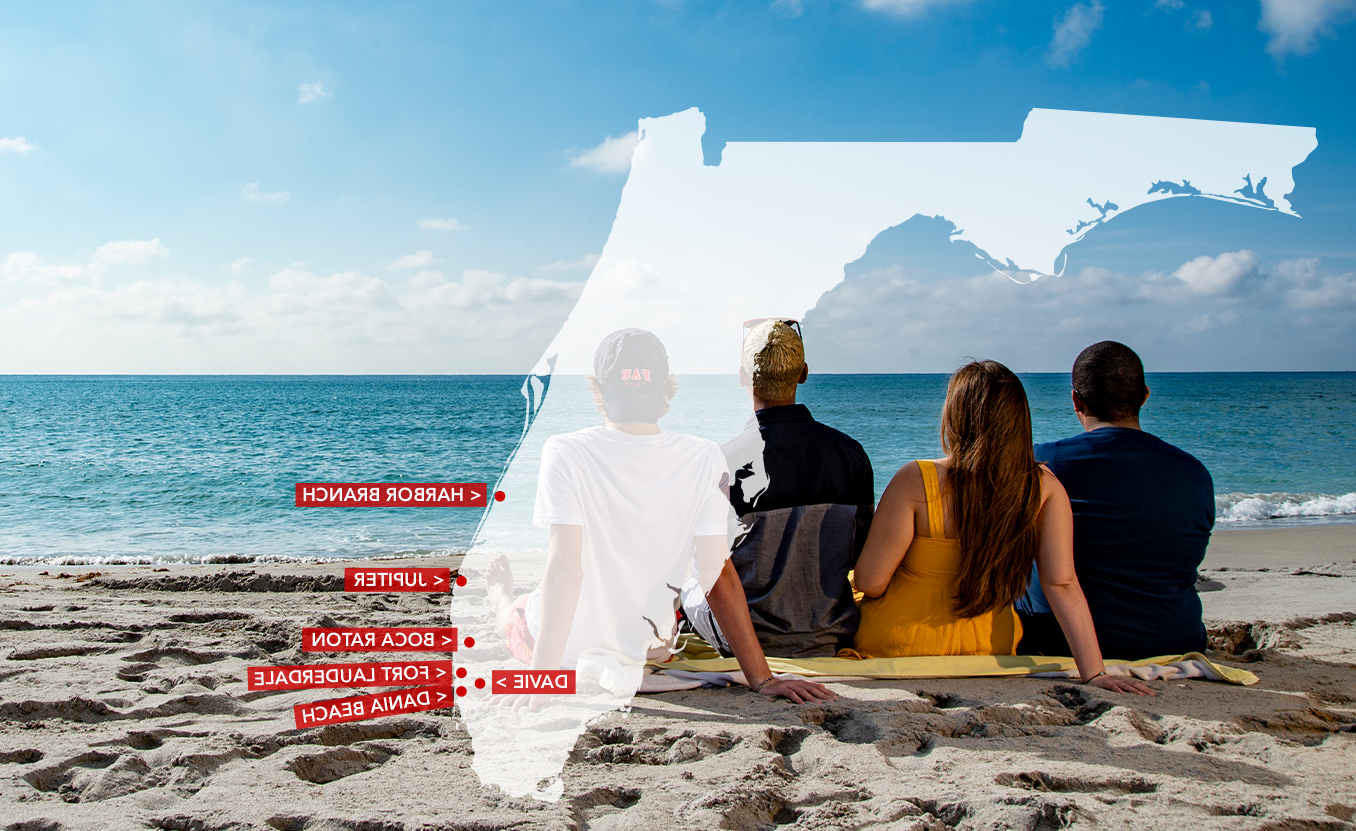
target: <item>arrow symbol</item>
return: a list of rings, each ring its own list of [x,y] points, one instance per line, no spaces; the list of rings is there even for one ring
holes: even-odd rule
[[[437,677],[440,678],[447,674],[446,671],[440,668],[435,668],[438,674]]]
[[[439,692],[438,694],[437,692],[438,698],[440,703],[448,696],[444,693]]]
[[[434,575],[434,586],[441,583],[446,582],[446,578],[440,575]]]
[[[502,678],[495,679],[495,684],[502,686],[506,686],[506,679]]]
[[[471,491],[471,499],[474,500],[482,498],[482,494],[480,494],[474,491]]]
[[[446,636],[442,636],[442,645],[446,645],[451,642],[452,642],[452,638]]]

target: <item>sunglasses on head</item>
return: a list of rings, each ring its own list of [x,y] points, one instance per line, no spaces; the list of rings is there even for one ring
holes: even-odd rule
[[[803,335],[799,321],[791,318],[765,317],[761,318],[756,318],[744,321],[743,328],[745,339],[751,330],[760,324],[770,320],[783,323],[793,328],[799,338],[803,341]]]

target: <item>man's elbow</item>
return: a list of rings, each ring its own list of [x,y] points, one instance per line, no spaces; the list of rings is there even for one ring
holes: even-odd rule
[[[869,581],[864,581],[859,575],[855,575],[853,587],[867,598],[877,598],[884,594],[888,586],[888,581],[875,582]]]
[[[548,569],[542,580],[544,589],[569,586],[582,583],[583,573],[582,565],[575,563],[570,564],[558,564]]]
[[[706,594],[709,605],[714,605],[726,602],[747,602],[742,584],[733,568],[723,568],[711,588]]]
[[[1072,592],[1078,585],[1076,577],[1065,581],[1048,581],[1042,580],[1041,585],[1042,591],[1048,596],[1052,594],[1059,595],[1066,594]]]

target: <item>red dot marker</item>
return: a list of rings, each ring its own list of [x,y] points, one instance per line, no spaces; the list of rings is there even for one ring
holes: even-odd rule
[[[456,586],[465,586],[467,583],[467,579],[463,576],[458,576],[456,579]]]
[[[498,502],[502,502],[506,498],[506,494],[502,491],[496,491],[494,495],[494,499]]]
[[[457,668],[456,673],[457,678],[464,678],[467,674],[467,670],[463,667]]]
[[[474,682],[475,687],[478,689],[483,689],[486,683],[483,678],[477,678]]]
[[[455,691],[458,697],[465,697],[467,693],[466,687],[462,686],[458,686]]]
[[[464,639],[464,644],[466,648],[470,648],[474,647],[475,643],[475,639],[472,637],[468,637]]]

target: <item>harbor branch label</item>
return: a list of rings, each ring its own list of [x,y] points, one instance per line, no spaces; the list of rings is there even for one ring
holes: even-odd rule
[[[295,483],[295,507],[487,507],[487,483]]]

